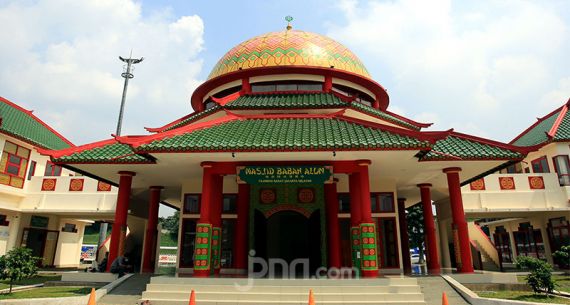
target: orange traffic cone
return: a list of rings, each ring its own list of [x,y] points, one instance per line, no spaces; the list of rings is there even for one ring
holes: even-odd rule
[[[89,299],[87,305],[96,305],[96,295],[95,290],[96,289],[92,288]]]
[[[315,302],[312,289],[310,289],[309,294],[309,300],[308,305],[315,305]]]
[[[196,305],[195,295],[195,291],[193,290],[191,290],[190,298],[189,303],[189,305]]]
[[[444,292],[443,291],[442,298],[442,305],[449,305],[449,304],[446,293]]]

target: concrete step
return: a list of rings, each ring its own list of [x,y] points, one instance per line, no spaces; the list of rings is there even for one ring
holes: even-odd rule
[[[251,302],[230,300],[224,301],[220,300],[214,301],[201,301],[197,300],[197,303],[201,305],[265,305],[269,304],[274,305],[305,305],[309,302],[307,300],[299,301],[282,301],[278,300],[257,302],[252,300]],[[426,305],[426,303],[422,301],[394,301],[390,302],[374,301],[323,301],[317,299],[316,303],[320,305],[322,304],[329,305],[371,305],[375,304],[380,305]],[[166,300],[156,299],[152,301],[152,305],[188,305],[188,300],[181,301],[173,300]]]
[[[250,293],[246,292],[240,293],[225,293],[221,292],[215,293],[205,293],[196,291],[196,297],[197,301],[225,301],[268,302],[276,300],[287,302],[302,301],[306,301],[309,295],[308,291],[301,293]],[[340,293],[314,293],[315,298],[324,301],[355,301],[364,302],[372,300],[380,302],[397,301],[423,301],[423,294],[419,292],[403,294],[397,293]],[[155,300],[159,299],[164,300],[189,300],[190,292],[143,292],[142,299]]]
[[[416,278],[395,276],[372,279],[343,279],[339,280],[323,279],[257,279],[235,278],[197,278],[153,277],[142,295],[142,300],[150,300],[153,305],[187,305],[191,290],[195,290],[197,303],[201,305],[226,305],[241,304],[245,305],[278,304],[288,305],[307,304],[309,289],[313,290],[317,304],[339,305],[344,304],[352,305],[389,304],[401,304],[425,305],[424,298]]]
[[[413,285],[417,285],[417,279],[409,277],[387,277],[372,279],[283,279],[258,279],[236,278],[191,278],[177,277],[160,276],[151,278],[150,284],[166,284],[189,285],[213,285],[217,286],[230,285],[232,286],[237,285],[244,286],[252,283],[256,286],[303,286],[307,287],[328,286],[375,286],[398,285],[402,286]]]
[[[348,293],[416,293],[420,292],[419,286],[415,285],[385,285],[383,286],[316,286],[312,288],[314,292],[325,293],[345,292]],[[306,293],[310,287],[306,286],[253,286],[245,291],[236,286],[232,286],[224,285],[224,293],[239,293],[243,292],[256,293]],[[187,292],[193,289],[202,293],[208,293],[212,292],[219,293],[221,286],[215,285],[200,285],[162,284],[147,284],[146,291],[167,292]]]

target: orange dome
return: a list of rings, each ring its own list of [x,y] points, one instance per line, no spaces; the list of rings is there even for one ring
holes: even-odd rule
[[[282,66],[329,67],[333,66],[335,70],[340,70],[352,73],[368,78],[371,76],[358,57],[347,48],[341,44],[325,36],[309,32],[294,30],[285,30],[278,32],[272,32],[257,36],[243,42],[233,48],[222,57],[214,67],[208,77],[210,79],[235,71],[264,67]]]

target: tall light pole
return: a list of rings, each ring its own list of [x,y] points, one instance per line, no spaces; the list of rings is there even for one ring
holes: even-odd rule
[[[134,76],[131,72],[131,68],[133,64],[137,64],[143,61],[144,58],[142,57],[139,59],[133,59],[131,50],[131,54],[128,59],[119,56],[119,59],[127,64],[126,71],[120,75],[125,79],[119,115],[117,126],[116,134],[118,137],[121,133],[122,122],[127,90],[129,79],[134,78]]]

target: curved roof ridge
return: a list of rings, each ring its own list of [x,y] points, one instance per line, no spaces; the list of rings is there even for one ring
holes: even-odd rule
[[[544,143],[548,141],[550,133],[553,132],[553,127],[555,127],[555,123],[559,120],[559,117],[563,109],[568,107],[570,100],[569,101],[542,117],[538,117],[536,122],[535,122],[512,140],[508,143],[510,144],[520,146],[532,146]],[[551,135],[554,136],[555,132]],[[562,119],[560,117],[560,122]]]
[[[70,141],[38,117],[34,115],[32,110],[28,110],[12,102],[5,98],[0,96],[0,102],[8,106],[29,118],[39,124],[49,133],[47,134],[42,134],[41,130],[28,129],[34,127],[20,122],[13,128],[9,129],[5,128],[5,118],[3,113],[0,119],[0,132],[3,132],[20,139],[33,145],[43,147],[41,148],[58,149],[76,146]],[[35,135],[29,133],[36,131]],[[56,138],[49,139],[49,138],[54,137]],[[48,137],[46,138],[40,138],[42,137]]]

